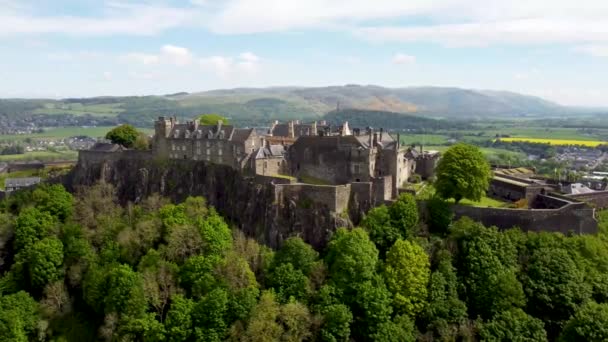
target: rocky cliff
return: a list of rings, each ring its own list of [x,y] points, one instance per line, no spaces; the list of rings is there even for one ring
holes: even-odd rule
[[[316,193],[302,190],[281,191],[286,185],[276,184],[282,180],[253,176],[245,176],[230,167],[210,164],[200,161],[178,160],[156,160],[147,152],[128,151],[121,153],[98,153],[87,151],[80,154],[78,163],[66,180],[66,186],[71,189],[81,186],[89,186],[103,180],[114,185],[121,203],[138,202],[147,196],[156,193],[170,198],[177,203],[189,196],[203,196],[223,215],[247,234],[264,243],[276,248],[289,236],[299,236],[317,248],[323,247],[333,232],[339,227],[353,225],[346,210],[338,212],[330,200],[322,201],[317,200]],[[346,199],[346,207],[353,203],[349,189]],[[361,212],[353,209],[356,217]],[[355,195],[355,202],[358,207],[359,203]]]

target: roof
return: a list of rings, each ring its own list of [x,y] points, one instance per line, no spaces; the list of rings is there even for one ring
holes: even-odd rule
[[[99,142],[101,143],[97,143],[89,150],[93,151],[104,152],[113,152],[125,150],[123,149],[125,148],[118,144],[107,143],[103,143]]]
[[[526,183],[522,181],[518,181],[511,179],[501,177],[497,175],[496,174],[493,178],[493,180],[522,187],[527,187],[531,184]]]
[[[591,189],[585,185],[580,183],[573,183],[568,185],[563,188],[563,192],[569,194],[575,195],[576,194],[580,194],[591,193],[595,191]]]
[[[5,179],[5,186],[6,188],[11,187],[25,187],[40,183],[41,179],[40,177],[26,177],[22,178],[9,178]]]
[[[251,135],[255,133],[255,130],[252,128],[248,129],[234,129],[232,136],[230,140],[237,142],[243,142],[250,138]]]
[[[183,123],[181,124],[175,124],[172,129],[168,138],[179,139],[195,138],[202,139],[209,139],[209,138],[229,140],[235,128],[231,125],[222,125],[218,131],[218,125],[200,125],[195,129],[191,123]]]
[[[260,148],[257,152],[255,159],[260,159],[278,157],[283,157],[285,153],[285,147],[282,145],[271,145]]]

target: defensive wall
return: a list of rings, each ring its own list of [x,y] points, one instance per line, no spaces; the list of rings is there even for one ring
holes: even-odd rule
[[[603,209],[608,208],[608,191],[595,191],[597,192],[580,194],[568,195],[568,197],[577,200],[583,201],[588,203],[597,209]]]
[[[537,200],[541,202],[550,209],[522,209],[502,208],[480,207],[457,205],[451,206],[456,218],[466,216],[487,226],[495,226],[503,230],[518,227],[524,231],[540,231],[559,232],[565,234],[571,233],[584,234],[592,234],[597,232],[598,226],[595,216],[595,210],[585,203],[551,194],[553,195],[538,195]]]

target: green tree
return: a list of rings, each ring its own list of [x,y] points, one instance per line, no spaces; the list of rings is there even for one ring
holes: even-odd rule
[[[208,216],[204,219],[198,221],[198,226],[203,243],[203,254],[208,255],[212,254],[221,255],[228,251],[232,245],[232,234],[229,227],[221,216],[212,209]]]
[[[67,218],[71,216],[73,208],[73,196],[68,192],[67,192],[63,186],[59,184],[51,185],[44,184],[37,187],[32,193],[32,200],[38,210],[49,213],[53,216],[58,218],[61,222],[65,222]]]
[[[547,341],[547,336],[544,329],[544,325],[542,321],[527,314],[523,310],[518,308],[513,309],[501,312],[496,315],[489,322],[483,322],[479,324],[479,337],[484,341],[491,341],[536,342],[542,342]]]
[[[227,118],[217,114],[203,114],[198,117],[198,119],[201,125],[215,125],[221,120],[224,125],[229,125],[230,123],[228,119]]]
[[[128,148],[132,147],[138,138],[139,132],[132,126],[128,124],[123,124],[123,125],[116,127],[111,130],[106,134],[105,138],[109,140],[113,143],[122,145]]]
[[[416,236],[419,217],[417,204],[415,199],[410,193],[405,193],[400,195],[398,199],[389,207],[389,212],[393,226],[398,229],[403,238],[411,238]]]
[[[429,232],[442,235],[446,234],[449,226],[452,221],[454,215],[450,207],[449,203],[440,198],[434,195],[430,200],[427,201],[428,218],[427,223],[429,227]]]
[[[326,258],[329,269],[330,278],[337,287],[341,289],[346,289],[358,284],[372,279],[376,272],[376,268],[378,261],[378,251],[375,246],[370,240],[366,232],[360,228],[349,230],[342,228],[337,230],[328,245]]]
[[[133,143],[132,147],[135,149],[140,150],[146,150],[150,148],[150,142],[149,138],[146,134],[142,132],[138,132],[138,133],[137,137]]]
[[[458,298],[458,289],[459,285],[456,273],[451,261],[451,257],[448,251],[441,251],[437,253],[438,264],[437,268],[431,275],[429,287],[429,303],[424,313],[424,317],[428,329],[443,340],[452,340],[457,331],[457,327],[465,321],[467,317],[467,309],[465,303]]]
[[[284,330],[280,340],[287,342],[296,342],[308,340],[308,338],[312,335],[311,328],[313,322],[313,318],[305,304],[294,301],[281,306],[278,320]]]
[[[34,334],[39,319],[38,314],[38,304],[27,292],[21,291],[14,294],[0,296],[0,340],[5,341],[26,342],[35,339]]]
[[[246,328],[241,338],[242,341],[251,342],[270,342],[279,341],[281,336],[283,333],[283,327],[276,321],[280,313],[280,306],[275,300],[275,295],[271,292],[266,291],[262,293],[259,303],[253,308]]]
[[[306,300],[308,295],[310,285],[307,277],[299,269],[295,269],[291,263],[284,263],[272,270],[269,275],[267,282],[268,287],[273,288],[276,293],[276,299],[281,303],[287,303],[292,297],[297,300]]]
[[[28,255],[28,262],[27,260],[29,277],[32,287],[40,289],[49,283],[59,279],[62,275],[63,270],[61,266],[63,262],[63,243],[58,239],[53,237],[43,239],[35,243],[29,251],[27,251]]]
[[[372,336],[374,342],[412,342],[416,341],[416,332],[413,321],[407,315],[402,315],[400,316],[396,316],[394,320],[387,321],[380,324],[376,332]]]
[[[428,255],[422,247],[416,243],[405,240],[398,240],[388,252],[387,254],[384,273],[388,289],[393,293],[394,297],[393,301],[395,309],[398,313],[405,314],[413,318],[424,309],[427,303],[427,287],[430,276],[430,264]]]
[[[370,209],[363,219],[360,225],[365,228],[369,234],[369,238],[373,241],[382,255],[384,255],[389,248],[399,239],[403,238],[403,236],[398,228],[394,226],[390,216],[388,206],[383,205]]]
[[[103,301],[106,313],[114,312],[120,314],[126,315],[137,318],[142,317],[146,309],[146,300],[144,295],[143,282],[141,275],[134,271],[127,265],[120,265],[112,267],[106,275],[107,279],[104,283],[106,292]]]
[[[323,322],[319,334],[321,340],[331,342],[347,342],[350,336],[350,326],[353,320],[353,316],[348,306],[341,304],[329,304],[331,305],[321,307],[321,312],[323,316]]]
[[[49,234],[51,229],[53,228],[56,222],[48,212],[42,212],[36,208],[25,208],[20,212],[15,222],[15,236],[14,245],[16,250],[26,249],[31,247],[35,243]]]
[[[564,342],[575,341],[604,341],[608,340],[608,304],[604,303],[600,304],[590,301],[579,308],[576,312],[569,320],[565,326],[560,336],[559,340]]]
[[[490,167],[483,154],[477,147],[463,143],[459,143],[451,147],[444,153],[437,166],[435,187],[438,194],[445,199],[454,198],[457,204],[463,198],[478,202],[483,196],[488,188],[491,176]]]
[[[228,294],[224,289],[216,288],[209,293],[198,302],[195,305],[192,311],[193,324],[195,328],[195,336],[197,341],[218,342],[223,341],[227,332],[228,325],[226,321],[229,301]]]
[[[391,320],[393,309],[391,305],[392,299],[391,294],[386,287],[383,280],[380,276],[375,276],[373,280],[363,282],[355,285],[356,294],[351,298],[347,299],[352,302],[350,305],[354,316],[353,329],[353,337],[357,340],[370,341],[374,341],[374,335],[382,328],[382,324]]]
[[[547,329],[550,337],[556,333],[562,323],[575,313],[577,307],[591,298],[591,286],[585,282],[585,274],[578,266],[567,251],[561,248],[553,248],[545,247],[533,251],[523,277],[524,288],[528,298],[528,313],[540,318],[547,323]]]
[[[318,259],[319,255],[310,245],[306,243],[299,237],[291,237],[284,241],[283,245],[275,254],[273,262],[274,266],[290,263],[294,269],[299,270],[305,275],[309,275],[315,263]]]
[[[190,341],[193,329],[192,316],[192,312],[195,304],[194,301],[179,294],[177,294],[171,298],[171,305],[165,321],[165,326],[167,333],[167,340],[170,342],[181,342]]]

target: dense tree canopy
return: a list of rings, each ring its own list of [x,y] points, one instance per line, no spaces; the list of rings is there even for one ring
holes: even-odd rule
[[[300,237],[286,238],[277,250],[261,245],[232,226],[201,197],[191,197],[178,204],[154,195],[137,204],[119,205],[111,185],[99,184],[72,195],[59,185],[44,186],[12,195],[0,206],[0,340],[13,341],[336,341],[599,341],[608,339],[608,239],[605,235],[567,236],[555,233],[527,233],[514,229],[502,232],[465,218],[453,221],[442,200],[433,211],[442,213],[437,223],[419,222],[417,203],[411,196],[403,196],[393,203],[370,210],[361,222],[362,228],[336,229],[324,249],[315,250]],[[597,215],[603,228],[608,225],[601,212]]]
[[[215,125],[221,120],[224,125],[229,125],[230,123],[228,119],[227,118],[217,114],[203,114],[198,117],[200,124],[205,125]]]
[[[474,201],[479,201],[488,188],[491,175],[489,165],[481,151],[474,146],[461,143],[453,146],[444,152],[436,168],[436,178],[435,187],[438,193],[442,198],[447,199],[453,198],[457,202],[464,198]]]
[[[133,147],[135,143],[139,137],[139,133],[136,128],[128,124],[124,124],[114,128],[107,133],[105,138],[111,141],[112,143],[119,144],[125,147],[129,148]]]

